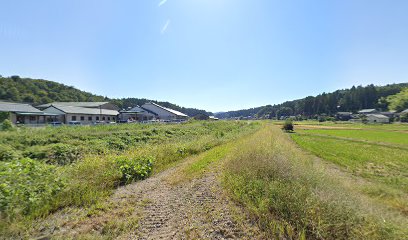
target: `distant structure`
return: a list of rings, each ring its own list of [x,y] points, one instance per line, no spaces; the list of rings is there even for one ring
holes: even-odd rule
[[[379,111],[375,109],[363,109],[359,111],[358,110],[358,114],[366,115],[371,114],[375,114],[379,113]]]
[[[0,112],[4,112],[9,113],[9,117],[10,121],[14,124],[43,124],[47,122],[47,118],[52,117],[56,116],[55,115],[50,113],[46,113],[28,104],[17,103],[9,102],[0,102]]]
[[[47,108],[42,111],[48,114],[54,114],[53,121],[68,124],[71,122],[78,122],[81,124],[90,124],[102,122],[116,122],[119,112],[117,110],[105,109],[101,107],[100,108],[86,107],[73,106],[65,105],[59,105],[51,105]]]
[[[155,114],[156,119],[163,120],[184,120],[189,119],[187,115],[178,111],[168,108],[162,106],[152,102],[149,102],[142,105],[141,108],[151,113]]]
[[[54,102],[45,104],[43,104],[36,107],[40,109],[45,109],[51,106],[62,106],[79,107],[90,108],[103,109],[114,110],[118,111],[119,109],[119,107],[111,103],[107,102]]]
[[[341,121],[348,121],[353,118],[352,113],[353,112],[337,112],[336,117],[335,115],[336,119],[336,120]]]
[[[367,121],[370,123],[389,123],[390,121],[389,117],[386,116],[381,114],[370,114],[368,115],[367,116]]]

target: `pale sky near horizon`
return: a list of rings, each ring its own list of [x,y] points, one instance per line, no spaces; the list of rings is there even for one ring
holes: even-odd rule
[[[0,75],[7,76],[13,75],[50,80],[74,86],[82,90],[110,97],[138,97],[172,102],[181,106],[197,108],[215,112],[241,109],[279,103],[357,85],[399,83],[408,81],[408,0],[402,0],[180,0],[36,0],[0,0]]]

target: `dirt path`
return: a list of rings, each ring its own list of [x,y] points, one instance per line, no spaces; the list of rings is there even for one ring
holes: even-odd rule
[[[30,236],[39,239],[82,239],[86,238],[99,239],[263,239],[259,229],[247,217],[241,208],[228,199],[220,185],[217,173],[209,172],[192,180],[175,183],[171,181],[175,174],[179,174],[181,168],[193,162],[196,158],[192,157],[172,168],[164,171],[147,179],[119,188],[102,206],[98,206],[93,210],[65,209],[50,216],[43,222],[38,223],[36,230]]]
[[[193,179],[192,181],[173,186],[168,183],[167,178],[178,172],[174,169],[171,169],[145,181],[136,183],[120,190],[117,194],[119,196],[130,196],[135,194],[141,197],[146,203],[142,210],[142,217],[137,230],[125,237],[131,239],[250,239],[259,238],[258,230],[249,222],[236,219],[243,214],[239,213],[240,208],[228,200],[223,194],[215,173],[209,173],[198,179]]]

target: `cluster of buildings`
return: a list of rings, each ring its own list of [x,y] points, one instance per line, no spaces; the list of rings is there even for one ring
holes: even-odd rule
[[[152,102],[148,102],[141,106],[137,106],[126,110],[120,110],[119,107],[108,102],[55,102],[34,107],[28,104],[5,102],[0,102],[0,112],[5,112],[9,113],[10,120],[15,124],[45,124],[49,123],[68,124],[85,124],[85,125],[101,123],[124,122],[158,121],[171,122],[180,122],[188,119],[187,115],[178,111],[164,107]]]
[[[364,120],[370,123],[389,123],[396,117],[405,113],[408,113],[408,109],[405,110],[400,113],[392,112],[383,112],[379,111],[376,109],[363,109],[359,111],[358,110],[358,114],[354,114],[350,112],[339,112],[335,115],[337,120],[345,121],[360,122]]]

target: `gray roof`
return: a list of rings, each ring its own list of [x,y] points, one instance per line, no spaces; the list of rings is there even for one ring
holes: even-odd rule
[[[51,106],[66,106],[81,107],[94,108],[98,108],[103,105],[110,103],[108,102],[52,102],[54,103],[43,104],[36,107],[43,108],[47,108]]]
[[[350,115],[353,113],[351,112],[337,112],[338,115]]]
[[[357,112],[359,113],[365,113],[378,112],[376,109],[363,109],[359,111]]]
[[[78,114],[97,115],[111,115],[115,116],[119,114],[118,111],[114,110],[103,109],[93,108],[78,107],[72,106],[51,106],[53,107],[60,110],[65,113],[74,114]],[[47,112],[47,108],[43,111]]]
[[[178,116],[188,117],[189,116],[185,114],[175,110],[168,108],[162,106],[152,102],[147,103],[150,104],[151,104],[163,109],[169,112]]]
[[[405,109],[405,110],[400,113],[408,113],[408,109]]]
[[[128,110],[121,110],[120,113],[142,113],[147,112],[147,110],[142,108],[138,106],[134,107]]]
[[[37,113],[40,115],[42,115],[44,113],[28,104],[15,103],[7,102],[0,102],[0,112],[6,112],[25,113]]]
[[[381,114],[370,114],[366,116],[369,117],[373,117],[383,119],[388,119],[390,118],[386,116]]]

